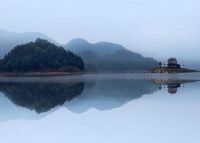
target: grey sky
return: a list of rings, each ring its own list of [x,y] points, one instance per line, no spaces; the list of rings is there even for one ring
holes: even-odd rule
[[[200,0],[1,0],[0,5],[0,29],[4,29],[16,32],[23,32],[32,31],[44,33],[61,43],[65,43],[74,38],[81,37],[86,39],[91,42],[102,41],[109,41],[121,44],[134,51],[142,53],[147,56],[150,56],[158,58],[166,58],[170,56],[175,56],[181,59],[200,59]]]

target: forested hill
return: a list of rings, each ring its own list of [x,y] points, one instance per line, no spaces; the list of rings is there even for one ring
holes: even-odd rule
[[[6,55],[0,62],[0,71],[7,72],[48,72],[55,71],[55,72],[59,71],[64,72],[83,71],[84,69],[84,64],[81,58],[78,56],[69,51],[67,51],[63,48],[55,45],[47,41],[47,40],[38,39],[34,42],[31,42],[26,44],[17,46]]]
[[[25,44],[29,42],[33,42],[34,41],[38,38],[45,39],[52,43],[57,44],[55,45],[59,45],[59,43],[54,40],[46,35],[38,32],[30,32],[20,33],[12,32],[4,30],[1,30],[0,28],[0,59],[2,59],[5,55],[6,54],[14,47],[18,45]]]
[[[147,71],[151,71],[153,68],[158,66],[158,62],[155,60],[151,58],[147,58],[137,53],[133,52],[118,44],[107,42],[99,42],[94,44],[90,43],[83,39],[78,38],[80,39],[74,39],[64,46],[65,48],[70,50],[81,57],[85,63],[85,67],[87,71],[98,72],[126,72]]]

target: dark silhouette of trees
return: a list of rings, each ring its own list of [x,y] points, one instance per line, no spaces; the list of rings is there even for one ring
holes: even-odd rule
[[[63,47],[59,47],[47,41],[47,40],[38,39],[34,42],[31,42],[23,45],[19,45],[17,46],[6,55],[5,55],[4,59],[0,61],[0,69],[1,71],[10,72],[28,72],[47,71],[76,71],[80,71],[84,70],[84,64],[81,58],[70,51],[66,51]]]
[[[159,67],[162,67],[162,62],[157,63],[159,64]]]

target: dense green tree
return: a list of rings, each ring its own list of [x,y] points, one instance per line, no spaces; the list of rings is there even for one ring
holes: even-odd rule
[[[0,69],[1,71],[10,72],[27,72],[46,71],[80,71],[84,70],[84,64],[81,58],[70,51],[66,51],[63,47],[59,47],[47,41],[47,40],[38,39],[34,42],[31,42],[27,44],[17,46],[6,55],[5,55],[4,59],[0,61]]]

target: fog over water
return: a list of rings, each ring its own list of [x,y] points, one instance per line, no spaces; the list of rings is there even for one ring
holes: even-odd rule
[[[200,60],[199,56],[200,52],[200,43],[199,39],[200,33],[200,1],[196,0],[170,0],[166,1],[152,0],[103,0],[99,1],[95,0],[59,0],[55,1],[43,0],[33,0],[35,1],[27,0],[2,0],[0,7],[0,29],[10,30],[16,32],[23,32],[32,31],[44,33],[61,43],[66,43],[73,38],[80,37],[84,38],[91,42],[104,41],[109,41],[121,44],[134,51],[139,52],[145,55],[160,59],[165,59],[169,57],[174,56],[181,60]]]
[[[111,143],[109,142],[119,143],[123,142],[130,143],[134,142],[141,143],[186,143],[190,142],[194,143],[198,143],[200,140],[199,132],[200,128],[200,98],[199,94],[200,90],[200,81],[194,80],[200,73],[194,74],[169,75],[135,74],[104,74],[94,75],[90,74],[86,75],[55,77],[20,77],[0,78],[0,129],[1,141],[4,143],[12,143],[16,142],[25,143],[29,142],[33,143],[37,142],[42,143],[68,142],[73,143],[81,142],[84,143]]]

